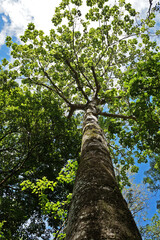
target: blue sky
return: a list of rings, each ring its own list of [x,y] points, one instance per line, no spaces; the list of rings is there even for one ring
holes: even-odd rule
[[[9,59],[10,55],[9,54],[9,49],[5,45],[5,39],[8,35],[13,37],[14,41],[18,40],[20,35],[22,35],[27,26],[29,22],[35,22],[36,28],[41,29],[47,34],[52,27],[51,19],[55,8],[61,0],[53,1],[55,0],[0,0],[0,61],[4,58]],[[132,3],[136,10],[144,14],[146,14],[149,4],[149,0],[128,0],[128,2]],[[139,183],[143,181],[144,172],[148,169],[149,165],[147,164],[141,164],[140,167],[139,173],[136,177],[136,183]],[[148,213],[148,217],[152,217],[156,210],[156,204],[157,196],[150,199],[149,203],[150,209]],[[153,2],[155,3],[155,0]]]
[[[158,212],[157,211],[157,200],[159,200],[160,198],[160,191],[156,192],[158,193],[148,191],[148,193],[149,199],[147,200],[148,204],[147,215],[146,217],[149,219],[151,219],[153,217],[154,213]],[[148,163],[144,163],[138,164],[136,165],[139,166],[139,170],[138,174],[135,175],[135,179],[134,183],[139,184],[143,184],[143,179],[145,175],[145,172],[149,169],[150,165],[149,164],[149,160]],[[148,221],[144,222],[143,223],[143,224],[148,223]],[[147,190],[147,185],[146,187],[146,192]]]

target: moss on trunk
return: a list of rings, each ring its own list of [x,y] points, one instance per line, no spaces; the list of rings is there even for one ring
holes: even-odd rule
[[[103,132],[98,123],[97,116],[96,102],[92,101],[87,107],[84,119],[82,144],[81,151],[81,159],[77,173],[76,178],[71,206],[69,213],[69,216],[67,228],[66,240],[105,240],[109,239],[122,240],[140,240],[141,237],[133,218],[128,208],[127,204],[118,188],[111,159],[105,138]]]

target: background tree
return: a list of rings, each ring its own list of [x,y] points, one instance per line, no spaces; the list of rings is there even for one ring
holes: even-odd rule
[[[151,219],[151,223],[146,225],[142,230],[142,234],[143,234],[145,240],[151,240],[151,239],[155,240],[159,239],[160,233],[160,215],[158,211],[156,214],[155,213]]]
[[[153,196],[153,193],[148,189],[147,185],[142,182],[138,184],[137,185],[135,180],[136,174],[131,174],[130,170],[128,173],[129,179],[131,186],[123,188],[123,196],[124,196],[133,215],[140,230],[142,237],[144,240],[159,239],[160,227],[159,216],[159,212],[152,214],[152,218],[149,219],[147,216],[149,211],[150,211],[149,202]]]
[[[76,131],[75,120],[68,121],[62,114],[63,111],[60,107],[60,102],[57,101],[53,94],[47,91],[32,90],[26,87],[19,87],[13,82],[7,79],[3,85],[1,82],[0,97],[0,102],[1,108],[0,117],[1,121],[0,128],[0,158],[1,156],[0,169],[1,173],[0,180],[0,219],[7,221],[3,225],[3,231],[6,239],[16,239],[23,234],[24,239],[31,238],[36,239],[41,236],[48,240],[50,233],[50,229],[46,230],[46,221],[49,226],[56,230],[61,222],[59,219],[53,221],[53,216],[50,214],[44,216],[38,203],[38,198],[29,191],[23,192],[21,188],[20,183],[26,179],[34,182],[39,178],[46,176],[49,180],[54,180],[64,165],[70,158],[77,159],[79,151],[75,152],[75,147],[78,149],[80,145],[79,135]],[[48,191],[48,199],[63,200],[72,188],[71,184],[61,184],[56,188],[56,192]],[[1,80],[4,79],[3,71],[1,71]]]
[[[131,185],[127,187],[128,186],[124,187],[122,193],[128,204],[129,208],[131,211],[133,215],[136,220],[136,222],[139,227],[140,228],[146,219],[147,211],[148,213],[149,208],[148,201],[150,197],[151,199],[151,194],[147,188],[147,186],[143,183],[136,184],[134,175],[129,172],[129,180]]]

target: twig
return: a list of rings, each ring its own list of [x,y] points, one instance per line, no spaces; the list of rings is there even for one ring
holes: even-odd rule
[[[54,239],[55,240],[59,239],[58,238],[58,236],[62,229],[65,225],[67,221],[67,219],[66,219],[61,226],[57,232]]]

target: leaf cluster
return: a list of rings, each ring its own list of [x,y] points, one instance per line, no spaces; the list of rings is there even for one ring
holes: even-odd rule
[[[59,221],[52,222],[52,216],[46,216],[46,220],[43,216],[41,208],[38,204],[38,197],[33,194],[29,191],[24,192],[21,190],[20,183],[25,180],[31,181],[35,182],[37,178],[43,178],[44,176],[53,181],[66,163],[69,158],[77,159],[79,150],[75,151],[75,146],[78,150],[80,146],[80,135],[76,131],[76,123],[73,119],[68,121],[63,114],[59,103],[51,92],[46,90],[42,91],[25,87],[23,88],[1,84],[0,103],[0,158],[1,156],[0,171],[1,175],[0,180],[1,191],[0,204],[1,207],[0,218],[6,221],[4,224],[4,233],[5,239],[16,239],[20,236],[28,237],[36,234],[48,236],[45,227],[47,220],[49,225],[56,229],[58,223],[59,227]],[[49,197],[57,201],[64,198],[69,190],[70,193],[73,184],[69,184],[59,186],[54,193],[50,192]],[[25,231],[23,227],[26,223]],[[27,225],[28,220],[31,223]],[[63,192],[65,187],[65,192]]]

